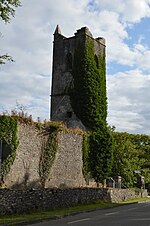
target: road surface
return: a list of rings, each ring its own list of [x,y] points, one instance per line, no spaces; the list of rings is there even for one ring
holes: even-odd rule
[[[45,221],[43,222],[33,224],[29,224],[27,225],[38,226],[150,226],[150,202],[146,202],[144,203],[138,203],[130,205],[126,205],[110,208],[92,211],[91,212],[81,213],[73,216],[69,216],[61,219]]]

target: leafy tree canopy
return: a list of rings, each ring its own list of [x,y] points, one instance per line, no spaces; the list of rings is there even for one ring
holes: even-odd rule
[[[142,173],[140,174],[145,177],[145,180],[146,184],[150,184],[150,136],[146,135],[122,133],[117,132],[113,132],[113,135],[115,142],[114,152],[113,159],[112,176],[116,176],[118,175],[122,177],[122,182],[124,187],[133,187],[136,183],[136,179],[137,175],[135,173],[136,170],[138,170]]]
[[[14,17],[15,13],[15,8],[19,6],[21,6],[20,0],[0,0],[0,19],[6,23],[10,22],[11,17]]]
[[[5,61],[14,62],[14,61],[11,56],[10,56],[7,54],[3,55],[0,55],[0,64],[5,64]]]
[[[15,15],[15,8],[21,6],[21,4],[20,0],[0,0],[0,20],[6,23],[9,23],[11,19],[11,17],[14,17]],[[1,55],[1,52],[0,55],[0,65],[3,64],[5,64],[6,61],[13,62],[13,61],[12,57],[7,54]]]

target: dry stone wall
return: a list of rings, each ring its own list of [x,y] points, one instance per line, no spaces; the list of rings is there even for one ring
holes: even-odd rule
[[[96,201],[114,202],[115,199],[117,203],[118,202],[131,197],[133,198],[137,197],[135,191],[127,189],[117,189],[114,193],[111,189],[89,188],[75,188],[73,189],[49,189],[37,190],[33,189],[29,190],[16,190],[4,189],[0,189],[0,198],[1,202],[0,209],[0,215],[10,214],[14,214],[27,213],[31,211],[54,209],[73,206],[79,204],[83,204],[90,203]],[[146,190],[142,195],[147,196]],[[141,196],[141,192],[137,195]]]
[[[109,189],[110,197],[111,201],[114,202],[126,201],[127,200],[136,198],[147,197],[148,193],[147,194],[147,190],[143,190],[127,189]]]

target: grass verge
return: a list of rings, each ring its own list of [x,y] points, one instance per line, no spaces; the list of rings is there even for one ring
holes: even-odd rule
[[[18,223],[23,223],[33,221],[35,221],[53,218],[60,218],[68,215],[86,211],[90,211],[94,210],[98,208],[103,208],[113,206],[117,204],[111,203],[92,203],[94,204],[79,205],[77,206],[60,209],[54,210],[50,210],[33,212],[28,214],[10,215],[0,216],[0,225],[11,225],[13,226],[17,224]]]
[[[125,201],[119,202],[119,204],[128,204],[138,202],[150,201],[150,197],[142,197],[144,198],[139,198],[127,200]]]
[[[91,204],[82,204],[77,206],[60,209],[54,210],[50,210],[42,211],[32,212],[28,214],[10,215],[0,216],[0,225],[9,225],[14,226],[20,223],[33,222],[44,220],[48,219],[61,218],[68,215],[75,214],[80,212],[91,211],[97,209],[116,206],[116,203],[95,203]],[[117,205],[135,203],[135,202],[150,201],[150,198],[146,197],[145,198],[133,199],[117,203]]]

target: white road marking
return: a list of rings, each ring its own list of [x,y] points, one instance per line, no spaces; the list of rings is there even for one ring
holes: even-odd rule
[[[108,213],[104,214],[107,216],[112,215],[119,213],[120,212],[110,212],[112,213]]]
[[[150,218],[134,218],[136,219],[131,219],[131,220],[135,221],[139,220],[137,221],[150,221]]]
[[[72,224],[84,221],[87,221],[91,219],[92,218],[85,218],[83,219],[77,220],[75,221],[69,222],[66,224]]]
[[[132,208],[128,209],[125,211],[129,211],[137,209],[137,207]]]
[[[140,204],[145,203],[150,203],[150,200],[146,200],[145,201],[141,201],[137,202]]]

